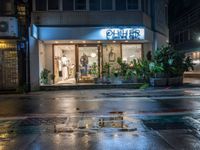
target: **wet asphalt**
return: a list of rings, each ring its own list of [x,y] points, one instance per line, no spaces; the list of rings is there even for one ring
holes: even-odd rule
[[[170,149],[181,150],[196,150],[200,149],[200,88],[163,88],[161,89],[148,89],[142,90],[120,89],[87,90],[75,91],[62,91],[40,92],[18,95],[0,95],[0,150],[78,150],[152,150],[166,150]]]

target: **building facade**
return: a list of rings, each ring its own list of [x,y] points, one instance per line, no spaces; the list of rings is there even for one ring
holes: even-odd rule
[[[0,91],[5,90],[17,90],[22,86],[26,87],[27,83],[27,81],[26,77],[28,77],[26,72],[27,68],[27,62],[26,62],[28,57],[27,53],[28,43],[28,30],[27,14],[29,5],[28,3],[21,0],[1,0],[0,3]]]
[[[14,1],[12,0],[5,0],[7,1],[2,0],[1,2],[0,0],[0,90],[12,90],[17,88],[18,86],[19,81],[18,62],[17,44],[18,34],[18,22],[16,17],[15,16],[14,5]]]
[[[187,72],[186,75],[196,75],[200,77],[200,26],[200,1],[198,0],[193,0],[189,1],[185,0],[175,1],[171,0],[170,3],[170,12],[169,16],[171,16],[169,26],[170,30],[169,35],[170,39],[170,43],[179,51],[184,53],[192,58],[195,65],[194,67],[194,71],[192,72]]]
[[[54,84],[73,84],[77,82],[75,79],[79,76],[79,82],[90,82],[94,79],[90,75],[92,68],[96,65],[98,68],[98,76],[102,75],[103,66],[107,63],[114,67],[117,63],[117,58],[122,58],[122,61],[129,62],[135,58],[140,58],[145,57],[148,52],[153,50],[168,42],[168,1],[164,0],[33,0],[31,17],[30,40],[30,77],[32,90],[37,89],[40,85],[40,79],[41,73],[44,69],[48,69],[53,77],[54,75]]]

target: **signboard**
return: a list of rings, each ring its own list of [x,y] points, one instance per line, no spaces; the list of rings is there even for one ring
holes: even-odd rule
[[[132,26],[126,27],[128,26],[112,27],[64,27],[37,27],[33,25],[32,30],[32,36],[41,40],[89,40],[137,40],[135,41],[141,40],[145,40],[145,29],[144,27]]]
[[[138,27],[126,28],[123,27],[119,28],[111,28],[103,29],[103,36],[106,38],[104,39],[111,40],[144,40],[144,28],[136,28]]]

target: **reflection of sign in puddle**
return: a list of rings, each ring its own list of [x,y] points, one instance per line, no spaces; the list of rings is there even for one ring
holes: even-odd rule
[[[72,132],[76,131],[89,132],[108,131],[135,131],[138,129],[134,127],[137,122],[135,119],[130,119],[120,114],[117,115],[108,116],[96,117],[72,117],[67,120],[65,124],[63,124],[55,125],[55,132]]]

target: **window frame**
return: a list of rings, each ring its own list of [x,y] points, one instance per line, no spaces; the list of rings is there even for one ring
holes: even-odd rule
[[[85,0],[86,2],[86,4],[85,9],[76,9],[76,0],[73,0],[74,8],[73,12],[74,11],[88,11],[88,4],[89,0]]]
[[[126,5],[127,7],[127,11],[135,11],[140,10],[141,4],[141,0],[137,0],[138,2],[137,9],[130,9],[128,8],[129,4],[128,6],[128,0],[126,0],[127,5]]]
[[[53,12],[54,11],[60,11],[60,0],[55,0],[58,1],[58,9],[49,9],[49,0],[45,0],[47,1],[47,11]]]
[[[102,0],[100,0],[100,4],[101,8],[100,6],[100,11],[115,11],[114,7],[115,9],[114,1],[115,3],[115,0],[111,0],[112,2],[112,9],[102,9]]]
[[[72,10],[64,10],[64,8],[63,1],[65,0],[61,0],[61,7],[63,12],[68,11],[75,11],[75,2],[76,1],[72,0],[73,2],[72,6]]]
[[[49,11],[48,10],[48,4],[47,6],[48,0],[44,0],[46,1],[46,5],[45,10],[37,10],[36,0],[34,0],[33,3],[33,5],[34,11],[41,12]]]

